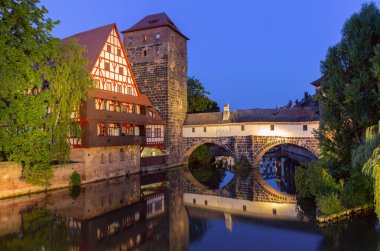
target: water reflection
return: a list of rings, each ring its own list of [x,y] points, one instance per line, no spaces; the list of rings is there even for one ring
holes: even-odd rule
[[[310,151],[304,148],[295,145],[289,144],[281,144],[270,149],[266,152],[262,158],[259,166],[259,170],[262,176],[267,183],[273,188],[279,191],[289,194],[295,194],[296,190],[294,178],[296,168],[302,163],[311,161],[317,158]]]
[[[134,250],[139,247],[148,250],[170,250],[173,240],[168,229],[173,229],[178,222],[187,222],[186,214],[178,214],[174,212],[185,211],[183,206],[177,204],[173,205],[173,201],[181,201],[181,190],[178,182],[172,182],[168,172],[143,176],[134,175],[128,178],[119,178],[97,183],[90,184],[82,187],[80,195],[75,199],[70,196],[71,191],[66,189],[50,192],[46,194],[41,194],[0,201],[0,250]],[[184,239],[187,239],[187,232],[183,230]],[[174,217],[186,217],[185,221]],[[177,231],[175,238],[182,232]]]
[[[321,229],[294,204],[280,204],[251,201],[251,195],[241,195],[245,190],[249,194],[252,190],[246,189],[253,180],[235,177],[229,187],[234,191],[225,196],[195,191],[189,186],[181,168],[164,172],[140,176],[136,175],[90,184],[82,187],[80,193],[76,198],[71,198],[69,189],[60,190],[0,201],[0,250],[154,250],[253,250],[277,250],[280,244],[282,250],[376,250],[379,242],[379,226],[374,215],[359,217]]]

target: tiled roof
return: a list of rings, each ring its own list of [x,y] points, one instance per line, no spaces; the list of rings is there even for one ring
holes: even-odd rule
[[[319,115],[316,111],[309,107],[303,107],[301,108],[279,109],[258,109],[238,110],[230,112],[230,119],[227,121],[223,121],[223,112],[205,113],[201,113],[187,114],[184,125],[195,125],[212,124],[235,123],[258,122],[294,122],[319,121]]]
[[[325,79],[325,76],[323,76],[318,79],[310,83],[312,85],[318,88],[319,87],[320,87],[322,83]]]
[[[130,28],[121,32],[122,33],[127,33],[129,32],[142,30],[154,28],[162,27],[166,26],[169,27],[188,40],[188,38],[183,34],[179,30],[173,22],[167,15],[166,13],[157,13],[159,14],[155,14],[146,16],[137,23]]]
[[[63,43],[67,41],[72,38],[76,38],[77,42],[83,46],[87,48],[83,56],[87,58],[89,62],[87,69],[91,71],[105,44],[112,30],[116,25],[114,24],[107,25],[90,30],[82,32],[66,38],[61,41]]]

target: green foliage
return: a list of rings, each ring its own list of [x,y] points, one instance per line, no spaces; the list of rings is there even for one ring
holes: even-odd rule
[[[75,171],[71,174],[70,178],[70,182],[69,182],[71,187],[80,186],[81,184],[81,178],[79,173]]]
[[[187,81],[187,85],[188,107],[188,113],[207,112],[219,112],[220,110],[217,103],[209,98],[208,96],[211,92],[206,91],[202,84],[199,80],[194,77],[188,77]]]
[[[298,196],[307,198],[324,196],[333,193],[338,193],[342,190],[343,184],[342,182],[338,183],[334,180],[330,173],[322,166],[321,162],[316,161],[314,162],[306,163],[296,169],[295,178],[295,182]]]
[[[372,203],[373,199],[373,183],[371,177],[362,174],[360,171],[354,174],[345,182],[341,197],[343,205],[347,208],[352,208],[360,206],[367,204]]]
[[[318,208],[322,214],[328,215],[341,212],[341,211],[345,210],[339,198],[338,194],[334,193],[330,193],[332,194],[323,195],[317,198],[317,204]]]
[[[373,151],[371,156],[367,159],[363,166],[363,172],[368,175],[372,176],[374,183],[374,196],[376,212],[379,219],[380,217],[380,142],[374,143],[379,136],[380,134],[380,125],[378,128],[378,132],[374,132],[373,127],[368,129],[367,134],[367,140],[365,144],[363,146],[372,149],[375,145],[376,147]]]
[[[203,164],[207,164],[211,163],[212,155],[212,154],[208,146],[206,144],[198,147],[191,155],[189,161],[192,162],[197,162]]]
[[[365,128],[376,123],[380,118],[379,80],[378,82],[380,56],[378,43],[380,43],[380,13],[374,3],[363,5],[360,12],[353,15],[346,21],[342,30],[342,37],[339,43],[329,48],[326,58],[322,63],[321,68],[324,79],[319,92],[316,97],[319,102],[322,111],[321,116],[321,124],[318,136],[320,143],[322,157],[327,162],[333,176],[339,179],[349,177],[352,170],[351,161],[351,153],[364,139]]]
[[[41,250],[41,246],[46,250],[69,250],[71,246],[78,245],[79,240],[70,238],[70,230],[66,219],[61,218],[45,209],[37,209],[33,208],[33,209],[23,213],[22,218],[22,223],[20,226],[20,231],[23,235],[11,235],[0,243],[0,250]]]
[[[27,181],[33,184],[45,185],[52,172],[50,164],[53,160],[64,161],[67,157],[70,149],[67,140],[67,136],[70,132],[71,127],[70,113],[79,106],[80,102],[84,100],[88,89],[92,84],[91,78],[85,69],[87,62],[82,58],[83,49],[74,41],[70,41],[58,46],[58,39],[52,37],[50,33],[56,22],[46,18],[47,10],[43,7],[38,7],[38,0],[5,0],[0,3],[0,90],[0,146],[2,158],[23,163],[23,173]]]
[[[248,159],[244,156],[242,156],[239,161],[236,161],[234,166],[233,169],[235,173],[238,177],[244,178],[248,177],[250,173],[252,170],[252,166]]]

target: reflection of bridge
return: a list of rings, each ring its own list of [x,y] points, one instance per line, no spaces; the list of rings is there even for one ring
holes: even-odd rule
[[[201,145],[209,143],[217,145],[222,148],[238,161],[245,158],[251,162],[253,167],[253,184],[254,188],[253,199],[260,201],[294,202],[294,196],[283,194],[272,188],[264,181],[259,172],[259,166],[261,159],[266,152],[273,147],[283,144],[294,145],[305,149],[315,157],[319,156],[318,141],[314,136],[313,131],[318,129],[319,125],[319,116],[318,109],[311,107],[302,107],[282,109],[263,109],[241,110],[230,112],[228,106],[225,106],[224,112],[188,114],[183,127],[184,153],[184,163],[188,162],[189,157],[194,150]],[[206,190],[203,186],[201,189]]]

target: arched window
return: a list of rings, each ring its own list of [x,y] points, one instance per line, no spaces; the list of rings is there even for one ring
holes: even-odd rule
[[[113,162],[112,153],[109,153],[109,163],[112,163]]]
[[[125,153],[124,149],[120,149],[120,161],[125,161]]]
[[[101,154],[101,164],[105,164],[106,163],[106,159],[104,155],[105,154]]]

